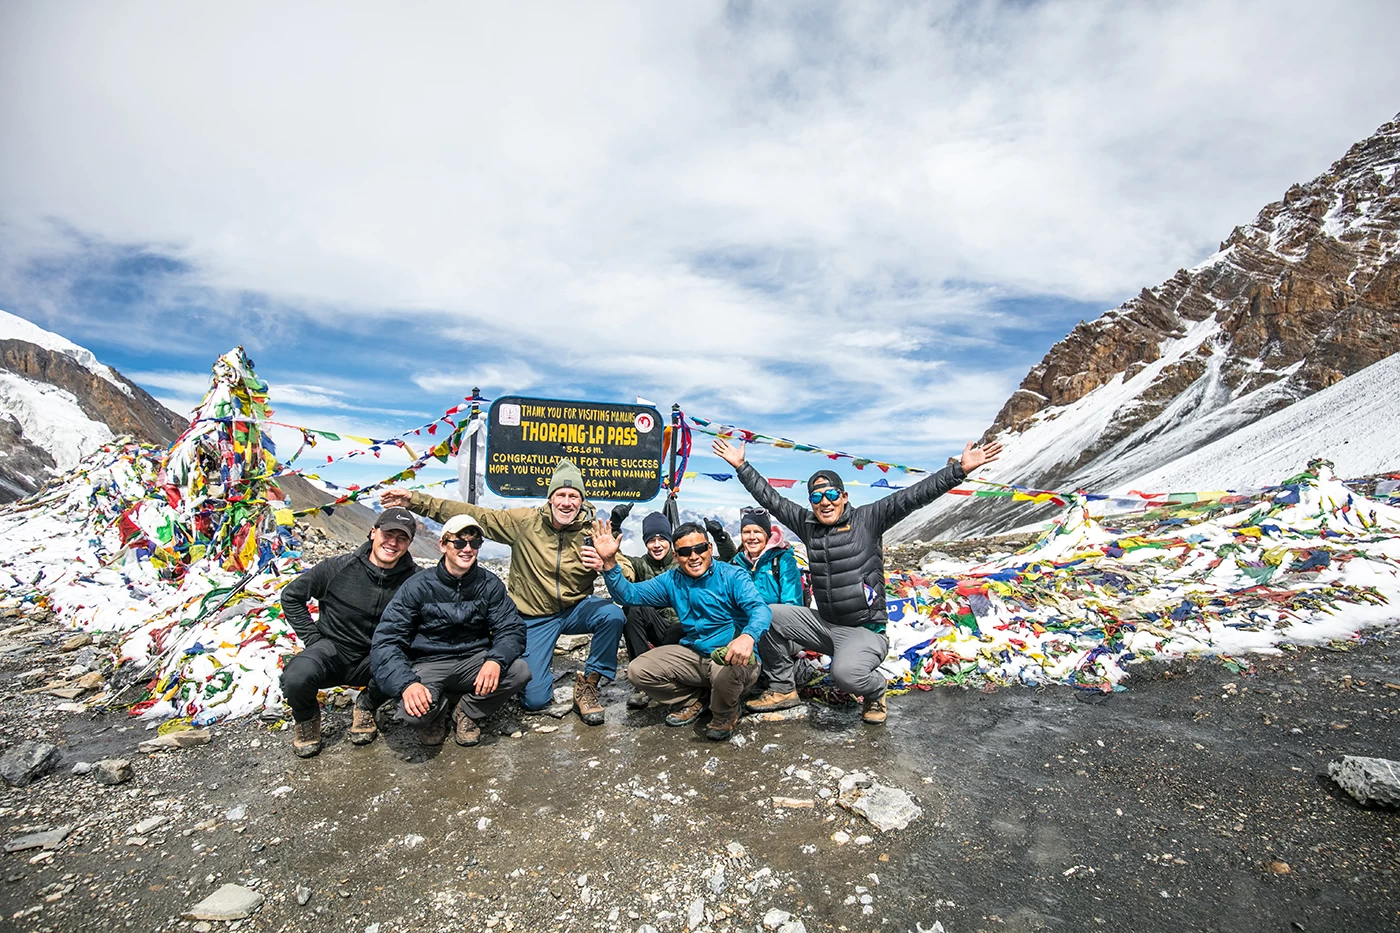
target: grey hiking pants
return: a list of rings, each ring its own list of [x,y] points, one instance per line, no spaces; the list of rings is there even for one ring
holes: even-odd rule
[[[447,712],[447,698],[449,694],[462,694],[458,706],[467,717],[479,722],[494,713],[509,697],[523,689],[530,679],[530,670],[522,657],[501,672],[496,690],[485,696],[478,696],[472,693],[475,681],[486,658],[486,652],[482,651],[465,658],[424,661],[413,665],[413,669],[432,696],[432,706],[422,717],[416,717],[408,714],[400,697],[397,705],[399,718],[411,726],[425,726],[435,721]]]
[[[711,658],[683,645],[676,644],[660,646],[647,651],[630,663],[627,669],[628,680],[636,688],[654,699],[669,704],[687,703],[710,693],[709,703],[715,723],[731,722],[738,715],[740,698],[756,681],[759,674],[759,665],[726,665],[715,663]]]
[[[795,655],[799,649],[817,651],[832,657],[831,676],[838,689],[869,700],[884,695],[887,680],[876,670],[887,656],[889,644],[886,636],[862,627],[836,626],[823,622],[815,611],[803,606],[771,605],[772,623],[757,645],[764,670],[768,673],[771,689],[778,692],[795,691]]]

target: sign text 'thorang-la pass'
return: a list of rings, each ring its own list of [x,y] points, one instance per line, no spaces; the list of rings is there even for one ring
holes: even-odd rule
[[[586,497],[607,501],[644,501],[654,498],[660,490],[663,426],[658,410],[650,406],[527,398],[511,396],[496,399],[488,413],[486,480],[490,490],[504,497],[543,497],[555,465],[562,457],[574,461],[584,476]]]

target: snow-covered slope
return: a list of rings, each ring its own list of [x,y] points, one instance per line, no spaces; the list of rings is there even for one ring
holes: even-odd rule
[[[56,386],[34,381],[0,369],[0,413],[14,417],[20,425],[24,436],[28,441],[49,453],[61,473],[71,469],[86,455],[113,438],[113,433],[107,425],[90,419],[79,406],[72,393]]]
[[[1351,478],[1400,469],[1400,432],[1397,428],[1397,415],[1400,411],[1400,352],[1332,386],[1176,460],[1137,477],[1113,491],[1122,492],[1133,489],[1154,491],[1259,488],[1297,472],[1313,457],[1331,460],[1338,475]]]
[[[0,340],[21,340],[66,356],[84,368],[108,382],[129,397],[133,395],[131,389],[117,378],[109,367],[99,362],[92,352],[71,342],[62,336],[44,329],[23,318],[0,310]]]

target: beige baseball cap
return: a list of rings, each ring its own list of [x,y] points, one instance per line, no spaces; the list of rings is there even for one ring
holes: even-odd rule
[[[477,520],[469,515],[462,514],[451,517],[444,525],[439,539],[444,539],[472,528],[484,537],[484,532]]]

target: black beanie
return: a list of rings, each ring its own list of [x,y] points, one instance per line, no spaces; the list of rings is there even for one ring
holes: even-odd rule
[[[748,508],[741,511],[740,522],[740,531],[747,525],[757,525],[767,534],[771,534],[772,526],[771,517],[767,511],[761,508]]]
[[[663,537],[668,541],[673,541],[671,524],[664,514],[657,512],[652,512],[644,518],[642,528],[642,539],[644,543],[659,535]]]
[[[816,472],[808,479],[808,488],[809,494],[815,491],[814,487],[819,480],[825,479],[830,486],[842,492],[845,492],[844,482],[838,473],[833,471],[824,469]]]

